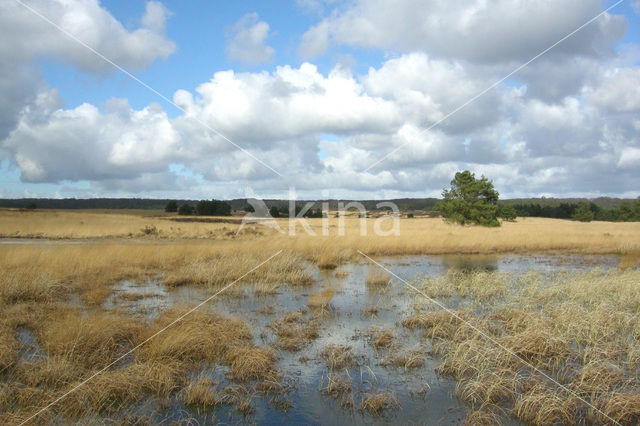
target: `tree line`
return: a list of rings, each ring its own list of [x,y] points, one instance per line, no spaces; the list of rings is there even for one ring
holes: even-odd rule
[[[176,212],[180,215],[216,216],[230,216],[232,209],[230,204],[223,201],[213,199],[211,200],[201,200],[194,205],[190,203],[184,203],[178,206],[178,202],[174,200],[168,202],[165,207],[165,211],[171,213]]]
[[[514,220],[518,217],[541,217],[563,219],[569,219],[584,222],[589,222],[593,220],[625,222],[640,221],[640,197],[632,202],[625,201],[614,207],[602,207],[593,202],[586,202],[572,203],[562,202],[557,205],[546,205],[542,206],[538,203],[522,203],[518,204],[506,203],[498,204],[499,194],[494,188],[493,183],[484,176],[477,178],[469,171],[463,171],[455,174],[449,189],[444,189],[442,193],[443,199],[436,206],[446,221],[463,225],[473,224],[484,226],[500,226],[499,218],[508,221]]]
[[[571,219],[583,221],[589,221],[593,220],[602,221],[623,222],[640,221],[640,198],[632,202],[624,201],[617,207],[612,207],[608,208],[600,206],[594,202],[566,203],[562,203],[555,205],[546,205],[542,206],[537,203],[528,203],[512,204],[517,216],[526,217],[539,217],[565,219]]]

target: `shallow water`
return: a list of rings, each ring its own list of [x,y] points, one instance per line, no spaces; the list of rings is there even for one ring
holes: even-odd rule
[[[144,402],[134,411],[151,416],[157,422],[193,416],[203,422],[256,422],[270,424],[289,422],[312,424],[381,424],[385,423],[462,424],[470,408],[454,396],[455,380],[437,376],[433,370],[441,361],[428,356],[429,344],[419,333],[401,326],[401,320],[411,312],[416,301],[414,292],[395,279],[385,292],[366,286],[365,278],[376,266],[365,261],[341,266],[335,271],[315,271],[315,284],[298,289],[284,284],[275,294],[256,295],[249,285],[244,291],[218,297],[201,308],[221,313],[239,316],[248,322],[254,333],[255,344],[276,347],[276,337],[268,324],[292,311],[303,311],[309,316],[307,304],[309,295],[324,290],[335,290],[319,328],[319,337],[299,352],[279,351],[278,369],[289,386],[278,401],[285,400],[292,405],[286,411],[271,403],[270,397],[256,394],[252,400],[253,412],[247,417],[230,407],[202,410],[182,406],[176,397],[168,410],[160,410],[153,398]],[[617,266],[617,258],[612,256],[547,255],[508,256],[421,256],[385,258],[379,261],[405,281],[446,274],[449,269],[482,269],[517,273],[531,270],[554,271],[591,268],[595,266],[610,268]],[[105,308],[123,310],[149,321],[171,306],[186,303],[194,304],[206,299],[212,293],[204,288],[184,287],[170,290],[154,280],[140,283],[124,281],[106,301]],[[339,402],[321,392],[320,387],[326,382],[329,372],[320,352],[329,344],[350,345],[360,365],[333,374],[351,378],[355,408],[342,408]],[[401,347],[392,351],[421,350],[426,356],[424,366],[406,371],[400,367],[382,365],[390,353],[387,349],[375,350],[368,336],[373,328],[392,329]],[[374,417],[357,409],[361,399],[368,391],[393,391],[401,405],[400,409],[390,410],[382,417]],[[225,367],[216,367],[213,371],[205,370],[224,386],[229,384]],[[504,424],[517,424],[511,417],[504,417]],[[377,313],[372,316],[367,311],[377,307]]]

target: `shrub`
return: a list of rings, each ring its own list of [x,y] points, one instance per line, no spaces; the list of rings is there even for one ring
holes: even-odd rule
[[[514,207],[510,205],[504,205],[499,207],[498,212],[498,216],[506,221],[512,222],[515,221],[516,217],[517,217],[517,213]]]
[[[582,222],[589,222],[593,220],[594,214],[587,203],[580,203],[572,215],[572,219]]]
[[[199,202],[196,206],[196,214],[202,216],[231,216],[231,207],[228,203],[221,201],[213,199],[214,200],[203,200]]]
[[[279,216],[279,211],[277,207],[276,206],[272,206],[269,211],[270,216],[271,216],[274,218],[278,218]]]
[[[165,207],[165,212],[177,212],[178,210],[178,205],[176,201],[170,200]]]
[[[157,235],[158,233],[158,229],[153,225],[147,225],[141,229],[141,232],[145,235]]]
[[[178,212],[178,214],[181,215],[192,215],[194,212],[194,210],[192,206],[187,204],[183,204],[179,207]]]

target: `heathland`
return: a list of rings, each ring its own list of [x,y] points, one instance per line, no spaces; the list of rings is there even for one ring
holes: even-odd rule
[[[611,423],[634,424],[640,420],[640,330],[637,319],[640,312],[640,223],[580,222],[534,218],[519,219],[496,228],[461,227],[428,217],[400,218],[398,235],[376,235],[376,220],[384,232],[394,223],[391,217],[307,219],[314,236],[298,225],[293,236],[286,218],[274,221],[284,233],[260,223],[241,226],[241,218],[182,218],[155,211],[0,211],[0,216],[0,419],[1,423],[90,422],[224,421],[230,410],[251,421],[264,402],[283,419],[304,404],[295,390],[306,382],[291,379],[295,369],[316,369],[311,388],[347,416],[396,416],[397,421],[413,420],[400,414],[435,398],[439,380],[455,385],[456,404],[468,424],[490,424],[512,418],[531,424]],[[404,263],[414,255],[518,253],[521,257],[574,255],[582,260],[579,268],[519,271],[450,270],[438,275],[426,271],[410,282],[421,296],[376,266],[367,263],[361,252],[378,260],[401,256]],[[205,306],[176,321],[197,304],[239,278],[239,282],[220,295],[214,308]],[[406,397],[396,377],[421,387],[422,403]],[[616,260],[601,268],[598,256]],[[422,380],[430,372],[441,379]],[[279,252],[257,270],[246,273]]]

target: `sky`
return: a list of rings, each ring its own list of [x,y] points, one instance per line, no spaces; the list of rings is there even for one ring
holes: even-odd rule
[[[271,1],[3,0],[0,4],[0,198],[38,197],[231,198],[323,198],[378,199],[439,196],[457,171],[467,169],[491,179],[503,198],[530,197],[640,197],[640,0],[607,1],[593,0],[319,0]]]

